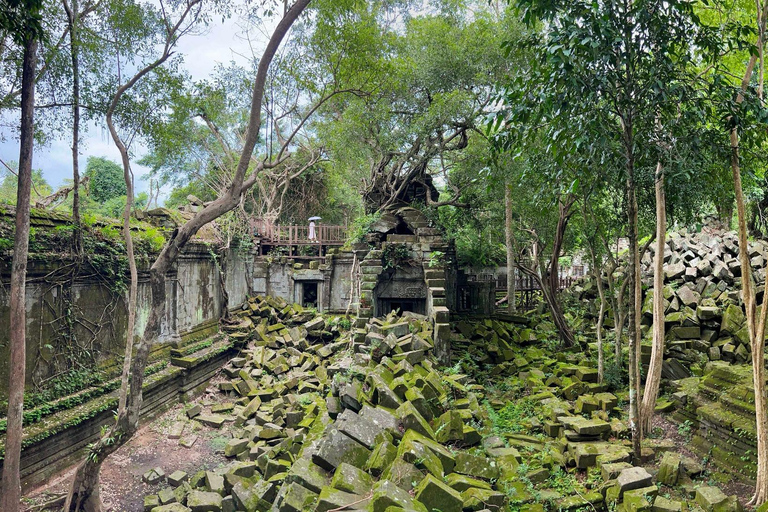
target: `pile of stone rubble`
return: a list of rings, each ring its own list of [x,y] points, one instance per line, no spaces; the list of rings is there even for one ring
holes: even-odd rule
[[[618,397],[596,382],[596,371],[586,365],[581,353],[546,354],[535,342],[544,333],[535,327],[492,320],[459,323],[454,347],[493,369],[488,373],[523,393],[525,403],[533,405],[527,414],[514,413],[521,396],[490,394],[457,367],[437,369],[431,356],[432,326],[423,316],[408,314],[369,319],[363,337],[339,330],[335,322],[298,307],[268,298],[255,298],[246,303],[229,335],[249,341],[246,349],[226,365],[218,385],[219,398],[206,406],[194,405],[185,411],[194,420],[230,436],[223,453],[231,461],[219,469],[188,474],[177,470],[166,477],[162,468],[146,473],[145,481],[163,486],[145,500],[145,510],[157,512],[312,511],[447,512],[518,509],[525,512],[612,508],[633,511],[679,512],[693,499],[707,511],[737,512],[739,503],[719,490],[693,481],[703,468],[699,462],[677,455],[667,443],[645,446],[644,457],[662,456],[660,469],[633,460]],[[664,485],[687,488],[687,499],[667,498],[659,490]],[[590,479],[563,486],[563,476],[581,472]]]
[[[747,363],[751,361],[750,347],[742,304],[740,300],[741,276],[737,233],[720,231],[691,233],[682,231],[668,234],[664,256],[664,291],[665,324],[667,339],[663,377],[674,380],[684,378],[700,372],[708,361],[723,361],[731,363]],[[643,357],[646,364],[650,358],[651,328],[653,324],[653,292],[652,288],[654,248],[651,244],[642,261],[645,290],[642,311],[642,326],[644,337]],[[761,283],[765,281],[767,245],[762,240],[749,243],[749,254],[755,282]],[[597,292],[595,282],[588,280],[575,286],[573,290],[578,297],[590,303],[596,312]],[[613,327],[613,318],[610,312],[606,315],[607,327]]]
[[[190,475],[174,473],[166,478],[170,486],[145,499],[145,509],[158,511],[313,510],[323,512],[343,507],[347,510],[438,510],[447,511],[498,509],[506,503],[506,496],[491,483],[499,477],[500,461],[467,451],[482,441],[477,428],[481,423],[476,387],[464,375],[442,375],[427,356],[432,345],[430,321],[412,314],[369,320],[364,343],[355,343],[350,336],[338,337],[321,316],[270,298],[250,299],[230,335],[251,340],[248,348],[223,369],[227,378],[218,384],[223,399],[209,408],[195,405],[186,414],[209,427],[230,429],[233,438],[225,446],[225,455],[234,461],[224,469]],[[145,476],[148,483],[164,477],[159,469]],[[508,456],[500,446],[498,457]]]

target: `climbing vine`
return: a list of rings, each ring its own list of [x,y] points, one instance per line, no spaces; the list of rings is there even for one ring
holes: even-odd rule
[[[75,391],[99,384],[104,376],[92,370],[96,363],[105,360],[102,340],[118,338],[116,318],[127,289],[128,264],[119,227],[110,221],[90,215],[83,216],[83,252],[74,251],[72,245],[74,226],[45,212],[33,212],[33,218],[40,226],[32,227],[30,237],[30,274],[27,283],[40,289],[38,302],[40,321],[29,334],[29,340],[38,339],[31,376],[33,388],[29,403],[25,402],[25,409],[30,409]],[[136,224],[135,237],[138,257],[146,260],[164,244],[165,238],[160,230],[151,226]],[[0,216],[0,240],[13,239],[14,228],[12,217]],[[81,283],[97,283],[94,300],[84,301],[80,298]],[[0,254],[0,267],[10,265],[10,254]],[[5,406],[0,402],[0,413],[4,413]],[[0,290],[6,288],[0,280]],[[117,357],[121,354],[106,354]]]

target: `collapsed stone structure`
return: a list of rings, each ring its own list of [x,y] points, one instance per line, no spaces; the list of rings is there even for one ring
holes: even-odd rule
[[[250,347],[224,367],[227,377],[218,388],[229,397],[204,411],[197,405],[187,410],[188,417],[217,429],[230,422],[234,427],[232,440],[226,446],[225,455],[238,461],[218,471],[202,471],[194,475],[172,474],[167,481],[172,485],[145,499],[145,509],[155,511],[224,510],[327,511],[345,508],[352,510],[404,510],[458,512],[464,510],[499,509],[507,499],[491,481],[499,477],[503,467],[514,468],[520,461],[505,466],[501,461],[521,456],[498,439],[489,448],[495,459],[474,455],[465,449],[481,444],[481,437],[475,426],[482,420],[483,410],[478,403],[479,388],[465,375],[441,375],[429,356],[435,327],[425,316],[410,312],[367,320],[362,341],[358,341],[357,332],[335,337],[322,316],[307,320],[301,307],[286,305],[273,298],[255,298],[245,304],[233,336],[251,341]],[[164,478],[164,471],[160,468],[145,475],[145,481],[155,482]],[[176,434],[186,443],[182,427]]]
[[[728,468],[748,478],[754,478],[757,464],[754,396],[751,373],[752,356],[740,292],[742,280],[737,233],[716,229],[707,229],[701,232],[682,231],[668,235],[664,256],[664,295],[666,339],[662,375],[674,402],[662,401],[662,408],[675,409],[673,416],[691,436],[691,449],[703,456],[711,456],[722,468]],[[645,291],[642,312],[643,341],[641,347],[643,365],[648,365],[651,353],[652,307],[653,294],[652,283],[653,245],[642,259]],[[749,242],[749,255],[758,292],[758,303],[762,302],[762,291],[765,280],[768,243],[761,240]],[[573,291],[583,300],[596,303],[595,283],[586,281],[574,287]]]
[[[688,233],[682,231],[668,235],[664,257],[664,299],[666,339],[663,377],[673,380],[688,377],[695,373],[701,375],[707,361],[723,360],[732,363],[751,363],[750,347],[741,297],[741,272],[737,237],[734,232]],[[649,363],[653,314],[652,266],[655,255],[651,245],[642,260],[644,292],[641,323],[643,336],[642,351],[644,364]],[[765,280],[767,242],[754,240],[749,246],[749,253],[759,291],[758,301],[762,300],[762,284]],[[572,289],[583,300],[592,302],[591,309],[596,312],[596,285],[588,280]],[[614,326],[610,312],[606,317],[607,326]]]
[[[323,261],[299,262],[300,258],[255,256],[252,276],[254,293],[272,296],[330,312],[350,312],[359,317],[354,327],[363,328],[369,318],[386,315],[393,310],[408,311],[428,316],[436,333],[438,358],[448,362],[449,314],[456,302],[455,286],[456,274],[453,250],[419,210],[409,207],[401,207],[385,213],[371,226],[364,242],[355,244],[349,249],[337,250],[331,249]],[[306,301],[308,296],[316,297],[316,301]],[[493,301],[485,301],[488,308]]]
[[[232,461],[217,469],[190,474],[157,467],[143,475],[154,491],[144,501],[148,512],[232,511],[319,512],[346,510],[393,512],[441,512],[516,510],[527,512],[594,510],[680,512],[694,502],[707,512],[740,512],[738,499],[698,480],[704,468],[699,461],[675,453],[675,446],[662,442],[644,446],[644,461],[633,459],[619,396],[607,391],[582,353],[545,352],[537,340],[555,335],[549,323],[521,317],[518,324],[489,319],[461,323],[453,338],[473,359],[495,364],[487,375],[525,392],[522,397],[513,391],[495,397],[469,375],[436,366],[431,356],[433,326],[424,316],[409,312],[366,321],[362,342],[352,333],[334,333],[332,322],[316,316],[308,319],[304,309],[268,297],[248,300],[231,335],[250,344],[224,368],[226,377],[218,383],[219,397],[205,404],[195,404],[171,431],[180,444],[194,443],[196,423],[231,433],[223,454]],[[567,481],[565,468],[576,468],[590,479]],[[666,493],[672,485],[684,489],[685,500]],[[641,465],[657,455],[662,459],[658,469]]]

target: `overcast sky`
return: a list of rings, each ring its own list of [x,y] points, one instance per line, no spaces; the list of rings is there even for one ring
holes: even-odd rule
[[[204,35],[189,35],[181,39],[178,46],[178,54],[183,55],[184,65],[194,81],[208,77],[219,63],[227,64],[232,61],[245,64],[251,52],[249,45],[242,36],[242,29],[231,19],[223,23],[211,25]],[[43,147],[35,147],[32,167],[42,169],[44,177],[54,190],[63,185],[66,180],[72,178],[71,151],[71,130],[65,130],[60,138]],[[88,126],[81,143],[81,173],[89,156],[104,156],[116,162],[120,162],[120,157],[105,126],[100,126],[93,124]],[[19,147],[16,133],[0,133],[0,159],[6,162],[18,161]],[[137,180],[136,186],[137,192],[148,190],[148,181],[140,178],[149,170],[134,163],[132,167]],[[258,34],[252,34],[256,45],[264,44],[266,37]],[[145,150],[139,145],[135,145],[136,160],[142,156]],[[9,130],[1,126],[0,130]]]

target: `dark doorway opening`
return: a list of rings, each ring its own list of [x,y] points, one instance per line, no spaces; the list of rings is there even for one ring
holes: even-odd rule
[[[378,315],[383,316],[388,314],[394,310],[399,310],[401,313],[407,311],[420,314],[426,314],[426,299],[407,299],[391,298],[389,299],[380,299]]]
[[[302,305],[305,307],[311,307],[316,308],[318,304],[318,284],[315,282],[306,282],[302,284]]]

